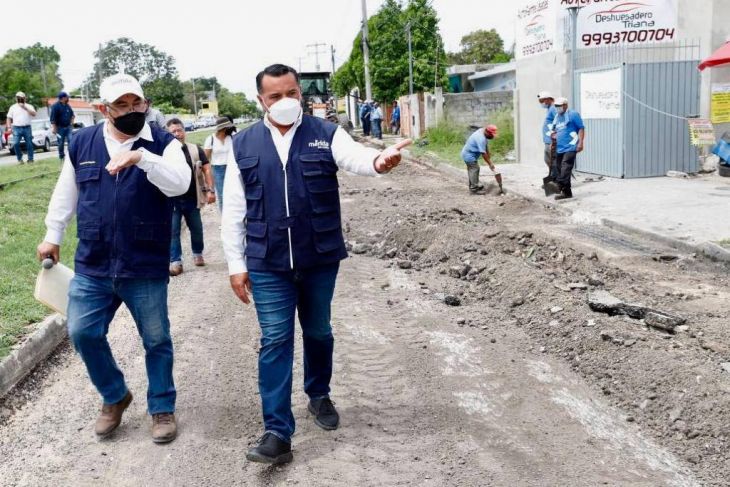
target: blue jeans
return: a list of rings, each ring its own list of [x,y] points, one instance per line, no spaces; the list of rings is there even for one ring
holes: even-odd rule
[[[170,262],[182,262],[181,233],[181,225],[183,216],[190,232],[192,254],[195,256],[201,256],[204,249],[203,227],[200,210],[197,207],[197,201],[181,197],[173,199],[172,230],[172,234],[170,252]]]
[[[58,150],[59,158],[63,161],[65,157],[65,150],[64,146],[66,142],[70,146],[72,138],[72,126],[66,127],[57,127],[57,132]]]
[[[21,140],[25,139],[26,148],[28,155],[28,161],[34,161],[34,148],[32,138],[32,131],[30,126],[26,126],[24,127],[12,127],[14,139],[14,147],[16,155],[18,161],[22,161],[22,157]]]
[[[223,194],[224,182],[227,165],[215,165],[211,164],[213,171],[214,183],[215,189],[218,208],[222,213],[223,198]]]
[[[75,349],[82,358],[91,380],[103,398],[104,404],[113,404],[122,400],[128,391],[124,378],[114,359],[107,338],[108,329],[116,311],[122,303],[126,304],[136,324],[144,346],[148,385],[147,399],[149,414],[175,412],[176,391],[173,380],[173,346],[170,333],[167,304],[168,279],[118,279],[93,277],[77,273],[72,280],[69,291],[68,318],[68,332]]]
[[[329,396],[334,340],[330,322],[332,301],[339,264],[334,264],[301,271],[281,272],[249,272],[252,285],[252,293],[262,333],[259,360],[259,391],[261,396],[265,431],[273,433],[281,439],[289,442],[295,429],[295,420],[291,410],[292,376],[294,349],[294,316],[297,309],[303,334],[304,390],[311,400]]]

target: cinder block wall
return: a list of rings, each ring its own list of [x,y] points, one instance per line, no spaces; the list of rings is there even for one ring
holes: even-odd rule
[[[483,126],[489,119],[491,114],[500,110],[513,108],[513,91],[500,91],[498,92],[478,92],[466,93],[444,94],[444,116],[446,120],[457,125],[466,126],[470,125]]]

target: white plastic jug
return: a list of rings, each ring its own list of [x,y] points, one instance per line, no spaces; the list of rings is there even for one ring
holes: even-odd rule
[[[74,276],[74,271],[60,263],[48,265],[47,260],[37,277],[34,295],[35,299],[62,315],[66,316],[68,303],[68,294],[71,280]]]

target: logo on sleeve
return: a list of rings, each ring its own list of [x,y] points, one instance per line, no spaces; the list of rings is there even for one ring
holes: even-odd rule
[[[327,142],[322,140],[316,139],[315,140],[307,145],[311,148],[321,149],[324,150],[329,150],[331,145]]]

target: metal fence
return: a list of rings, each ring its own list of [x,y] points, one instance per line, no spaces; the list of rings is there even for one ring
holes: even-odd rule
[[[621,68],[620,118],[593,118],[584,120],[586,127],[586,151],[578,158],[577,170],[614,177],[636,178],[665,175],[670,170],[697,172],[698,166],[696,150],[691,146],[686,119],[697,115],[699,108],[700,78],[696,67],[699,62],[700,46],[696,40],[635,46],[622,45],[580,50],[576,62],[576,109],[580,112],[581,74]]]

